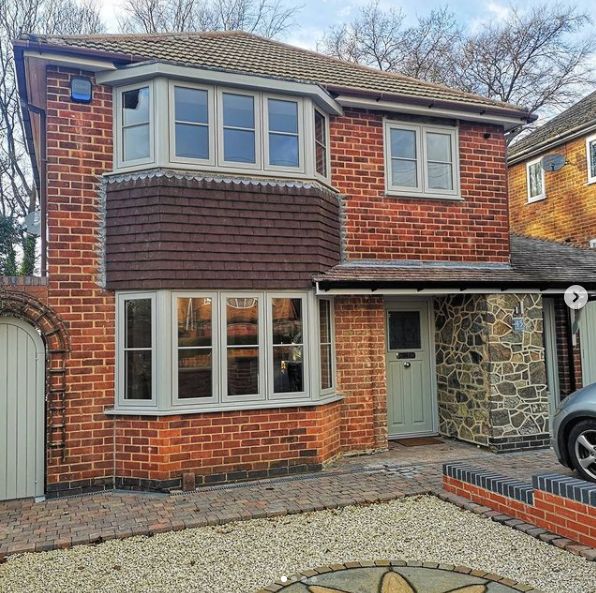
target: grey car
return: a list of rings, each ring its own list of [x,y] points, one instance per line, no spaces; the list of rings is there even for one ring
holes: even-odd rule
[[[553,425],[553,444],[559,461],[564,465],[577,471],[584,479],[596,481],[596,383],[587,386],[575,392],[564,400],[555,413]]]

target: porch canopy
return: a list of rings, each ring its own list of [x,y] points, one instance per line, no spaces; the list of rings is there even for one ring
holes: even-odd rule
[[[596,297],[596,249],[580,248],[558,242],[511,235],[511,255],[509,264],[474,262],[442,262],[411,260],[362,260],[352,261],[335,266],[325,273],[313,277],[318,294],[442,294],[465,293],[526,292],[561,294],[571,285],[580,285]]]

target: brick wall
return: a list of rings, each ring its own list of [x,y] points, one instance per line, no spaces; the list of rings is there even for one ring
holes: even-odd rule
[[[337,373],[337,388],[344,396],[342,414],[341,439],[343,450],[368,450],[387,446],[387,394],[385,360],[385,313],[383,297],[335,297],[335,318]]]
[[[511,227],[514,232],[531,236],[562,241],[569,241],[586,247],[589,239],[596,238],[596,184],[587,185],[587,162],[585,136],[546,152],[566,155],[567,164],[557,172],[545,172],[546,199],[528,204],[527,196],[526,162],[517,163],[509,168],[509,187],[511,210]],[[544,155],[536,155],[533,159]]]
[[[332,119],[330,126],[333,183],[345,196],[346,256],[351,259],[410,259],[507,262],[509,257],[509,231],[504,136],[501,128],[463,122],[459,126],[461,189],[464,201],[405,198],[385,195],[383,140],[383,114],[346,109],[344,116]]]

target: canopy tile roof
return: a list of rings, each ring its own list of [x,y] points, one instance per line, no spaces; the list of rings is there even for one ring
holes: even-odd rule
[[[501,110],[524,117],[531,116],[528,112],[518,107],[440,85],[394,73],[390,73],[348,62],[244,32],[230,31],[222,32],[116,35],[47,36],[29,35],[14,43],[16,47],[24,46],[57,49],[81,50],[86,53],[113,54],[127,61],[157,61],[257,75],[316,84],[329,88],[340,88],[382,95],[397,95],[429,99],[429,103],[440,100],[482,107],[497,111]]]
[[[564,140],[568,137],[596,127],[596,90],[569,108],[550,120],[530,134],[511,145],[508,151],[508,158],[509,162],[522,160],[540,152],[548,150],[553,144]]]
[[[352,262],[336,266],[327,272],[313,278],[324,288],[368,286],[410,288],[457,287],[463,288],[484,287],[512,288],[517,287],[547,289],[562,289],[574,284],[584,285],[587,289],[596,289],[596,250],[580,248],[557,242],[512,235],[511,240],[511,265],[465,264],[433,262]]]

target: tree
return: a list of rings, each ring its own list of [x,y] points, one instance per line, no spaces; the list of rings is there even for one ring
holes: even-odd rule
[[[271,38],[279,35],[292,26],[294,17],[299,10],[299,5],[287,6],[281,0],[126,0],[123,6],[124,17],[120,21],[121,32],[139,32],[144,33],[241,30],[255,33]]]
[[[38,196],[33,182],[31,165],[25,146],[22,114],[18,99],[11,42],[25,34],[32,32],[43,34],[81,34],[102,31],[103,27],[97,10],[92,3],[79,4],[73,0],[1,0],[0,5],[0,220],[10,221],[10,225],[4,221],[4,238],[10,238],[12,250],[4,249],[16,260],[16,244],[21,255],[20,273],[32,274],[35,266],[35,239],[27,234],[19,223],[25,215],[38,209]],[[10,269],[16,272],[16,264]],[[12,231],[8,233],[9,225]]]
[[[486,23],[477,32],[463,31],[447,8],[432,11],[428,16],[419,17],[415,25],[404,27],[404,14],[393,9],[382,10],[376,1],[361,10],[351,23],[330,29],[320,45],[323,52],[339,58],[456,87],[497,100],[514,103],[533,111],[549,112],[572,103],[594,82],[590,63],[595,47],[594,36],[581,37],[582,33],[590,23],[589,17],[572,7],[543,3],[526,11],[510,7],[504,19]]]

